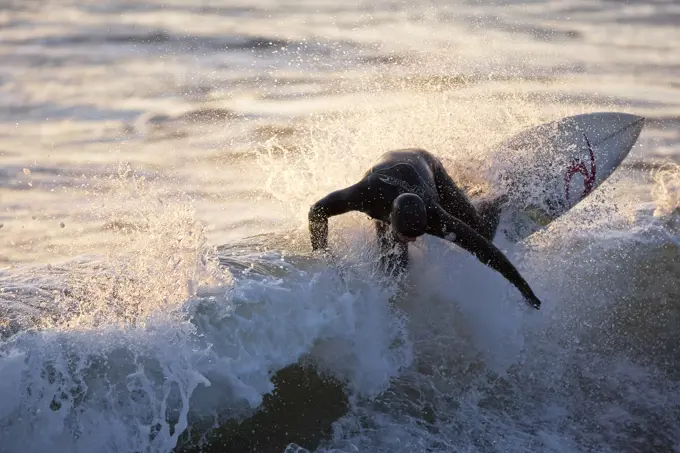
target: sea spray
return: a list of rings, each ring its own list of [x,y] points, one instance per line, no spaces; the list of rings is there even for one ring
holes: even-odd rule
[[[14,363],[15,388],[20,392],[4,394],[5,409],[1,424],[7,440],[1,447],[7,451],[37,451],[48,446],[71,451],[169,451],[187,426],[190,397],[197,386],[210,384],[196,369],[196,361],[202,354],[194,344],[195,329],[182,309],[200,285],[229,286],[230,274],[218,268],[214,250],[207,246],[202,228],[189,205],[165,201],[127,166],[113,183],[117,190],[92,193],[92,214],[101,218],[103,228],[113,231],[114,238],[106,255],[18,271],[26,275],[38,271],[30,280],[35,287],[40,287],[40,280],[56,282],[46,285],[54,298],[43,298],[38,304],[43,316],[33,316],[33,327],[17,333],[2,344],[2,361]],[[4,280],[12,281],[11,272]]]
[[[157,186],[147,183],[143,176],[136,175],[128,165],[123,165],[113,183],[113,190],[104,194],[93,194],[89,214],[98,218],[103,229],[109,231],[114,239],[101,259],[71,269],[66,283],[67,288],[55,302],[56,324],[59,328],[76,328],[97,329],[105,325],[142,326],[153,316],[174,316],[188,299],[196,295],[196,289],[202,285],[230,285],[230,275],[219,267],[215,248],[208,245],[204,233],[205,226],[197,219],[189,200],[173,200],[162,194]]]
[[[359,398],[369,398],[383,391],[411,360],[410,343],[402,317],[389,303],[393,290],[357,273],[341,278],[333,267],[289,253],[246,251],[237,245],[236,259],[247,266],[230,266],[221,250],[222,266],[218,266],[216,251],[208,245],[189,205],[162,195],[162,190],[124,170],[116,181],[117,190],[92,197],[103,226],[114,236],[105,255],[82,257],[66,262],[17,270],[2,277],[9,283],[15,275],[24,275],[33,287],[50,291],[40,301],[41,316],[2,343],[2,369],[13,370],[1,389],[7,392],[0,426],[11,442],[2,445],[8,451],[40,451],[49,444],[68,451],[170,451],[189,428],[199,430],[251,415],[274,389],[273,374],[302,360],[345,384],[347,392]],[[268,249],[263,241],[255,249]]]
[[[651,176],[654,183],[652,194],[655,204],[654,215],[658,217],[673,215],[680,215],[679,207],[680,209],[680,164],[669,163],[651,171]]]

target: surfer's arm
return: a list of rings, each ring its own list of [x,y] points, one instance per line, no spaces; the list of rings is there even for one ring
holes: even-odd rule
[[[339,215],[355,210],[361,210],[362,201],[364,196],[365,182],[362,181],[354,185],[331,193],[314,204],[310,209],[308,214],[309,228],[312,247],[313,250],[326,250],[328,247],[327,243],[328,231],[328,218]]]
[[[436,236],[449,240],[463,248],[472,254],[484,264],[500,273],[517,288],[534,308],[538,309],[541,304],[540,300],[536,297],[529,285],[513,265],[498,248],[463,222],[447,213],[440,207],[433,207],[434,210],[427,233]]]

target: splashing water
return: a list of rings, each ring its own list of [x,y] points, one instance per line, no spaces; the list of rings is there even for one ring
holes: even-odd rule
[[[74,329],[100,329],[108,326],[143,327],[152,317],[177,315],[178,311],[187,300],[195,296],[197,287],[203,285],[229,284],[230,276],[218,267],[216,251],[208,245],[204,233],[204,225],[198,221],[189,201],[164,200],[156,188],[150,185],[127,165],[121,168],[118,179],[113,184],[113,195],[97,197],[91,202],[92,208],[90,214],[99,218],[104,229],[113,231],[118,237],[104,258],[70,269],[66,283],[68,290],[54,302],[55,319],[42,318],[43,328]]]
[[[262,184],[273,197],[283,203],[299,225],[305,224],[308,207],[326,194],[354,183],[384,153],[390,150],[413,147],[426,149],[440,157],[457,182],[473,197],[492,197],[504,189],[498,182],[498,172],[530,160],[531,156],[499,153],[498,145],[526,127],[582,111],[574,108],[564,108],[556,115],[550,117],[541,112],[535,100],[531,100],[519,90],[500,99],[493,90],[473,86],[453,91],[441,86],[425,93],[411,93],[407,96],[391,100],[390,95],[373,94],[362,104],[330,115],[322,114],[314,116],[301,125],[305,131],[300,140],[290,143],[275,137],[261,144],[254,154],[265,177]],[[371,88],[375,83],[371,80],[365,83]]]
[[[654,197],[656,208],[654,212],[654,216],[666,216],[672,214],[679,214],[678,209],[680,206],[680,164],[666,164],[655,170],[653,170],[651,176],[655,184],[652,191],[652,196]]]
[[[263,190],[283,207],[283,218],[297,228],[227,243],[218,252],[209,246],[197,206],[206,199],[170,195],[186,189],[142,178],[125,166],[89,198],[90,209],[74,215],[103,227],[108,242],[91,255],[56,264],[1,271],[0,452],[75,451],[170,452],[190,430],[198,436],[227,420],[250,416],[274,390],[272,376],[283,368],[303,361],[341,381],[351,401],[350,411],[335,424],[333,436],[319,448],[327,452],[674,451],[680,443],[677,361],[678,244],[677,240],[678,166],[667,165],[653,175],[652,206],[661,223],[638,214],[640,200],[624,192],[636,183],[627,173],[599,190],[587,201],[527,244],[498,243],[546,302],[540,313],[523,311],[517,292],[499,276],[453,246],[428,237],[412,246],[412,273],[398,285],[388,284],[377,273],[374,234],[356,214],[332,219],[331,238],[340,258],[334,266],[308,256],[307,208],[322,195],[353,183],[384,151],[411,146],[425,148],[442,157],[450,172],[476,201],[504,189],[496,175],[536,156],[497,153],[496,145],[526,127],[576,113],[624,107],[640,86],[653,87],[635,108],[650,109],[669,93],[676,56],[656,45],[630,23],[640,4],[592,13],[590,5],[554,30],[536,19],[543,7],[560,16],[565,5],[550,3],[513,8],[459,4],[455,9],[475,19],[463,27],[448,8],[414,4],[414,10],[392,11],[398,1],[378,7],[373,18],[350,9],[347,24],[335,21],[333,4],[303,26],[295,5],[252,2],[245,8],[215,1],[199,7],[176,1],[124,12],[120,35],[75,35],[41,22],[37,32],[56,37],[27,36],[31,27],[7,26],[21,52],[9,56],[19,64],[23,55],[54,64],[22,85],[19,79],[1,94],[54,105],[43,87],[47,73],[77,80],[68,90],[55,89],[75,116],[130,116],[136,104],[169,110],[153,117],[158,131],[130,144],[125,151],[162,169],[195,165],[209,175],[199,183],[242,203],[218,212],[225,217],[242,218],[240,210],[262,214],[244,194]],[[304,109],[307,101],[324,111],[288,125],[298,133],[244,146],[256,161],[255,174],[227,149],[242,117],[261,125],[263,112]],[[117,6],[84,3],[87,10],[68,9],[65,30],[81,21],[94,29],[113,20]],[[353,46],[385,32],[384,47],[371,50],[401,63],[366,69]],[[259,49],[256,57],[226,48],[218,38],[226,24],[259,36],[245,43]],[[58,157],[56,166],[99,159],[101,148],[84,149],[54,132],[59,146],[39,148],[35,155],[76,145],[74,156]],[[278,46],[309,50],[306,32],[358,40],[293,55]],[[87,67],[74,78],[70,64],[91,56],[119,69],[108,75]],[[71,127],[75,137],[92,137],[67,123],[19,130],[27,137]],[[643,75],[626,85],[620,69],[631,66],[641,74],[654,67],[647,86]],[[151,39],[183,58],[136,58],[157,52]],[[179,36],[178,25],[192,22],[206,35]],[[599,92],[613,82],[623,93],[615,103]],[[172,70],[184,86],[154,86]],[[167,28],[159,33],[124,33],[151,23]],[[619,48],[603,37],[608,33],[633,37]],[[279,40],[262,35],[263,23],[283,34]],[[583,79],[593,66],[606,72],[602,78]],[[307,58],[325,71],[297,74],[306,71]],[[115,57],[121,43],[130,41],[125,58]],[[35,54],[41,42],[60,52]],[[40,170],[18,176],[37,183]],[[198,124],[215,113],[223,122]],[[108,128],[116,126],[98,125],[105,144]],[[139,98],[121,103],[120,92]],[[513,34],[500,33],[519,19]],[[140,86],[153,91],[151,97],[139,94]],[[281,418],[296,419],[298,414],[285,411]],[[353,28],[366,18],[372,27]],[[286,451],[304,451],[293,444]]]
[[[186,428],[190,397],[198,385],[210,385],[196,370],[194,346],[191,339],[195,331],[183,309],[201,284],[230,285],[230,276],[218,267],[214,249],[207,246],[202,225],[196,220],[189,204],[166,201],[150,186],[126,167],[114,183],[114,193],[92,198],[93,214],[105,219],[104,227],[117,231],[118,237],[105,257],[86,257],[46,268],[37,273],[31,268],[22,270],[31,286],[23,289],[26,294],[39,289],[54,296],[42,299],[37,307],[44,311],[32,328],[18,333],[2,344],[3,370],[9,372],[2,388],[4,400],[0,423],[8,441],[3,442],[2,451],[38,451],[48,446],[67,451],[141,451],[151,448],[156,451],[167,451],[175,445],[178,437]],[[50,275],[64,277],[55,284],[48,284]],[[21,281],[20,275],[9,274],[12,282]]]
[[[336,434],[325,451],[513,451],[537,449],[543,451],[626,450],[644,451],[646,444],[668,448],[677,443],[680,425],[664,408],[678,408],[677,382],[660,358],[674,340],[661,341],[663,347],[642,333],[638,316],[667,333],[663,316],[677,319],[677,309],[667,303],[678,293],[677,285],[669,284],[676,270],[677,247],[669,246],[667,235],[650,234],[656,227],[647,219],[630,215],[639,209],[639,198],[621,196],[614,186],[631,184],[623,172],[549,229],[525,244],[500,244],[547,302],[539,314],[527,318],[505,282],[470,257],[431,239],[424,240],[412,249],[411,296],[397,303],[408,315],[408,333],[414,344],[414,363],[393,380],[388,392],[371,401],[360,403],[336,425]],[[258,155],[262,169],[269,169],[266,188],[286,206],[302,228],[306,225],[306,209],[321,196],[355,182],[377,157],[387,150],[412,146],[423,147],[443,157],[448,169],[476,199],[501,188],[495,178],[503,170],[536,157],[494,154],[494,146],[528,126],[553,119],[520,94],[501,99],[474,87],[471,95],[419,93],[386,110],[371,104],[328,117],[312,118],[308,139],[296,142],[294,147],[276,140],[264,144]],[[331,220],[331,236],[347,261],[372,259],[360,253],[371,245],[371,233],[364,220],[353,215]],[[677,207],[675,192],[676,167],[666,167],[653,176],[657,183],[652,194],[657,211],[667,214]],[[652,276],[637,266],[645,261],[665,268]],[[582,112],[564,106],[556,118]],[[635,330],[639,344],[625,337]],[[644,306],[650,300],[655,308]]]
[[[2,297],[36,293],[35,299],[22,299],[40,312],[38,316],[28,309],[26,318],[0,348],[4,379],[0,391],[5,397],[0,419],[0,428],[11,442],[4,443],[0,451],[40,451],[49,446],[71,451],[171,451],[190,425],[206,431],[212,424],[248,415],[262,403],[262,396],[274,390],[271,374],[304,358],[346,383],[353,392],[369,397],[383,391],[391,378],[411,361],[410,346],[399,312],[389,307],[390,288],[382,288],[367,281],[343,282],[334,271],[300,262],[290,265],[279,252],[237,251],[231,266],[220,266],[215,248],[209,246],[189,202],[164,195],[161,186],[148,183],[125,166],[111,183],[114,190],[94,191],[89,215],[98,216],[106,229],[115,235],[105,256],[87,256],[57,265],[13,270],[2,277],[7,283]]]

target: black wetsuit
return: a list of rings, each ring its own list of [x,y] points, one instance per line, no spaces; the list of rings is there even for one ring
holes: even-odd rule
[[[508,259],[491,243],[498,221],[499,210],[490,205],[480,214],[446,172],[440,161],[429,152],[417,148],[386,152],[358,183],[344,189],[333,192],[314,204],[309,211],[309,225],[313,250],[327,249],[328,218],[351,211],[360,211],[374,219],[379,242],[383,256],[390,256],[389,261],[396,263],[399,268],[405,268],[408,262],[408,245],[397,241],[388,232],[393,202],[402,193],[415,193],[425,201],[427,216],[427,228],[425,233],[452,241],[478,258],[481,262],[497,271],[517,287],[533,306],[538,307],[540,303],[527,283]]]

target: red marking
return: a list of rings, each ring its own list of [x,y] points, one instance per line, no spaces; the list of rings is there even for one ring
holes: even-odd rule
[[[596,168],[593,148],[592,147],[586,135],[584,134],[585,139],[588,146],[590,161],[590,172],[588,172],[585,164],[578,158],[574,158],[571,164],[567,169],[564,180],[565,186],[565,192],[568,202],[570,198],[569,189],[570,183],[573,176],[578,173],[584,176],[584,191],[581,198],[587,197],[586,196],[593,191],[596,175]]]

